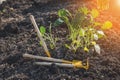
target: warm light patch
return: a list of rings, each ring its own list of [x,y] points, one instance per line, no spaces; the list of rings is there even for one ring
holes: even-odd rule
[[[97,0],[97,3],[98,9],[105,10],[107,10],[109,8],[109,4],[110,0]]]
[[[120,0],[116,0],[117,7],[118,6],[120,6]]]

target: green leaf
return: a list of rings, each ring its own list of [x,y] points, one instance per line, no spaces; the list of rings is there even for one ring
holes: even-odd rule
[[[85,30],[81,28],[79,34],[80,36],[84,36],[85,34]]]
[[[70,46],[67,44],[65,44],[65,47],[69,49],[70,49]]]
[[[50,48],[53,49],[56,47],[52,44],[50,44]]]
[[[83,14],[87,15],[89,11],[88,12],[88,8],[84,7],[83,7],[79,9],[79,11],[85,13]]]
[[[54,26],[58,26],[63,23],[65,22],[60,18],[59,18],[54,22]]]
[[[64,9],[60,9],[58,12],[58,16],[60,17],[67,16],[71,16],[71,14],[68,10]]]
[[[77,40],[75,40],[71,43],[74,44],[78,44],[81,43]]]
[[[86,19],[85,18],[84,14],[78,13],[77,12],[72,20],[73,27],[74,25],[77,29],[79,25],[83,23],[82,22]]]
[[[40,46],[42,46],[42,41],[39,42]]]
[[[100,47],[97,43],[96,45],[94,45],[95,50],[99,55],[100,53]]]
[[[99,12],[95,9],[92,9],[91,14],[93,18],[95,18],[99,16]]]
[[[96,42],[94,41],[91,42],[92,45],[96,45]]]
[[[94,25],[96,26],[100,26],[102,24],[98,22],[95,22]]]
[[[41,34],[45,34],[46,32],[46,30],[44,26],[40,26],[40,30]]]
[[[86,47],[84,47],[84,51],[89,52],[89,49]]]
[[[101,28],[104,30],[106,30],[112,28],[112,23],[110,21],[106,21]]]

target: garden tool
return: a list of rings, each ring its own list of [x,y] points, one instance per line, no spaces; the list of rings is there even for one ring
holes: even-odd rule
[[[49,52],[46,44],[42,36],[40,31],[39,30],[33,15],[30,15],[30,19],[36,31],[38,36],[40,39],[42,43],[42,45],[48,57],[36,56],[28,54],[24,54],[23,57],[27,58],[38,59],[48,61],[50,62],[35,62],[35,64],[40,65],[48,65],[48,66],[53,64],[53,61],[55,65],[62,67],[66,67],[79,68],[83,68],[87,70],[89,66],[88,62],[88,58],[87,60],[87,64],[85,65],[84,66],[82,61],[78,61],[76,60],[70,61],[59,59],[51,58],[50,52]]]
[[[36,59],[45,61],[49,61],[47,62],[36,62],[34,63],[38,65],[42,65],[49,66],[53,64],[53,63],[58,66],[63,67],[76,68],[83,68],[87,70],[89,67],[88,58],[85,66],[84,64],[83,66],[83,62],[78,60],[69,61],[67,60],[59,59],[48,57],[37,56],[29,54],[24,54],[23,57],[26,58]]]
[[[38,36],[41,41],[43,47],[47,56],[50,57],[51,57],[50,53],[44,40],[40,31],[39,30],[35,20],[33,15],[30,15],[30,19],[36,31]]]

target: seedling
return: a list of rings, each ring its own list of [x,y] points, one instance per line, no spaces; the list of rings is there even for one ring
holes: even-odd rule
[[[72,41],[71,42],[70,44],[65,44],[66,47],[74,51],[75,53],[77,49],[80,48],[84,49],[84,51],[89,52],[89,49],[92,47],[90,46],[94,46],[94,50],[98,53],[100,54],[100,46],[95,42],[101,38],[103,38],[105,35],[103,31],[103,30],[110,29],[112,27],[112,23],[109,21],[107,21],[104,23],[103,24],[95,21],[95,18],[99,16],[99,12],[96,9],[88,10],[88,8],[84,7],[80,8],[74,13],[76,14],[71,14],[68,10],[64,9],[59,10],[58,13],[58,14],[60,21],[66,23],[67,26],[69,31],[69,35],[68,40]]]
[[[40,26],[40,32],[41,32],[44,39],[44,40],[49,42],[49,45],[51,49],[54,49],[56,46],[56,42],[58,39],[59,38],[55,38],[52,33],[52,28],[51,30],[52,27],[50,23],[49,29],[49,33],[46,32],[46,28],[44,26]],[[41,40],[40,43],[41,45]]]
[[[23,57],[26,58],[36,59],[48,61],[49,62],[35,62],[34,64],[38,65],[42,65],[49,66],[53,64],[53,63],[58,66],[62,67],[77,68],[83,68],[87,70],[89,67],[88,59],[87,58],[86,65],[85,64],[84,66],[82,61],[75,60],[71,61],[60,59],[50,58],[51,56],[49,52],[45,42],[44,39],[46,38],[47,39],[47,37],[51,37],[49,38],[48,39],[49,40],[53,39],[52,36],[51,29],[51,25],[50,27],[49,31],[50,29],[50,36],[45,37],[47,36],[44,35],[47,34],[47,35],[49,34],[45,33],[46,31],[45,27],[41,26],[40,28],[40,32],[34,18],[34,16],[30,15],[31,22],[32,22],[37,33],[39,38],[40,38],[42,46],[43,46],[46,53],[48,57],[36,56],[28,54],[24,54]],[[45,38],[43,38],[44,36]]]

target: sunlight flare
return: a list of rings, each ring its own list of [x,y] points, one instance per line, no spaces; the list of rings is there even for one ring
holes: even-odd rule
[[[120,8],[120,0],[116,0],[117,7],[118,5]]]

